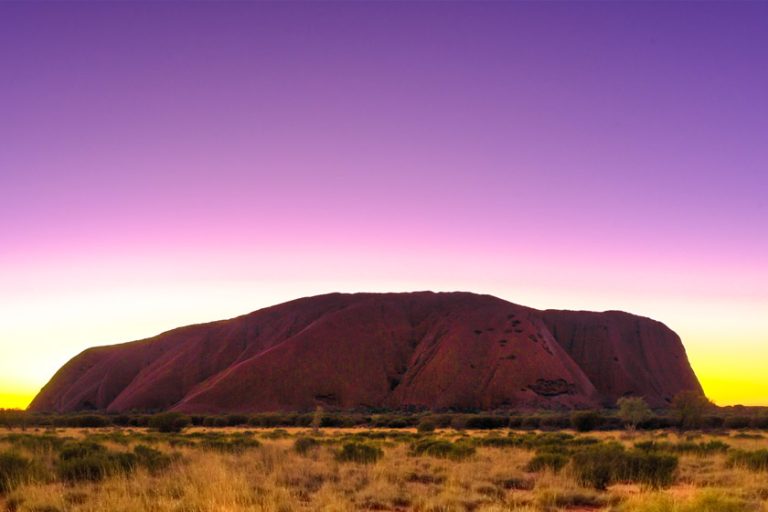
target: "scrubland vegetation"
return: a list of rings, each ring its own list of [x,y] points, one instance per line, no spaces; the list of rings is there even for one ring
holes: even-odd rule
[[[14,512],[123,511],[291,511],[295,510],[484,511],[576,511],[719,512],[768,510],[768,437],[749,422],[742,429],[711,428],[707,430],[684,431],[654,424],[625,425],[629,430],[593,430],[614,424],[601,412],[521,418],[498,415],[369,415],[366,427],[326,426],[352,421],[353,416],[307,414],[305,426],[278,427],[257,425],[275,419],[277,415],[192,418],[171,414],[119,418],[93,415],[52,418],[45,427],[39,417],[0,430],[0,510]]]

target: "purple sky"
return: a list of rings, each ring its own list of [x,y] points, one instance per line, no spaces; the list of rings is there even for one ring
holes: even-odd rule
[[[768,296],[768,2],[420,3],[133,3],[4,2],[0,14],[0,305],[26,300],[30,311],[68,301],[66,290],[87,293],[92,301],[110,304],[112,292],[144,283],[190,286],[193,294],[234,283],[294,283],[274,299],[335,289],[420,288],[488,290],[516,302],[566,307],[574,296],[601,295],[573,306],[631,309],[638,294],[646,297],[644,314],[660,314],[649,305],[677,296],[681,305],[694,298],[764,311]],[[137,333],[116,321],[114,330],[64,345],[45,368],[53,370],[75,347],[129,339]],[[267,294],[230,303],[234,315],[275,301]],[[768,343],[764,326],[738,335],[746,350]],[[0,352],[17,343],[18,328],[0,319]],[[678,332],[689,317],[670,306],[660,313]],[[717,341],[697,339],[692,327],[689,354]],[[169,314],[141,334],[182,319]],[[733,325],[760,323],[731,311]],[[25,340],[31,345],[53,342],[40,332]],[[87,321],[86,307],[70,314]],[[200,305],[210,316],[220,311]]]

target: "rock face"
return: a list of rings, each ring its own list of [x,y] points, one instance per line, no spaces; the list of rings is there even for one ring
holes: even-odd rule
[[[179,328],[146,340],[88,349],[61,368],[30,405],[30,410],[64,412],[80,410],[132,411],[167,410],[216,413],[314,409],[318,404],[330,409],[421,407],[435,409],[562,408],[593,407],[613,404],[620,395],[644,396],[651,406],[664,406],[680,390],[702,391],[676,334],[659,322],[619,312],[538,311],[483,294],[421,292],[394,294],[331,294],[291,301],[228,320]]]

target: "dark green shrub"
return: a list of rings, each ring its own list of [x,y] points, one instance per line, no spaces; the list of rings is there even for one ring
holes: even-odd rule
[[[520,424],[520,428],[524,430],[534,430],[539,428],[541,424],[541,418],[536,416],[529,416],[522,418]]]
[[[134,471],[138,464],[138,457],[133,453],[117,452],[119,453],[109,453],[107,457],[109,472],[110,474],[120,472],[129,473]]]
[[[138,464],[138,457],[131,453],[100,453],[94,452],[83,455],[59,460],[56,468],[61,479],[68,482],[89,481],[99,481],[112,474],[120,472],[132,472]]]
[[[729,416],[724,419],[723,427],[727,429],[744,429],[749,427],[751,423],[751,418],[744,416]]]
[[[509,418],[505,416],[472,415],[467,418],[465,424],[465,428],[470,429],[478,429],[485,430],[505,428],[509,425]]]
[[[631,452],[626,453],[618,472],[617,476],[617,480],[640,483],[655,489],[669,487],[673,482],[675,473],[678,465],[678,458],[673,455],[636,450]]]
[[[524,426],[529,427],[535,425],[543,430],[556,430],[565,429],[571,427],[571,422],[570,415],[560,414],[548,414],[540,417],[531,417],[527,419]]]
[[[293,450],[302,455],[306,455],[312,451],[316,450],[321,444],[314,438],[310,437],[298,437],[294,442]]]
[[[399,429],[408,428],[410,425],[408,421],[403,418],[396,418],[390,420],[387,425],[388,428]]]
[[[342,462],[354,462],[364,464],[376,463],[383,455],[383,451],[379,448],[369,444],[357,442],[349,442],[344,444],[341,450],[336,454],[336,459]]]
[[[713,408],[713,404],[700,392],[690,391],[682,391],[675,396],[672,402],[671,406],[680,429],[685,430],[700,428],[705,424],[704,418],[705,414]],[[710,428],[714,425],[709,424]]]
[[[202,417],[202,421],[201,426],[208,427],[215,427],[216,425],[216,417],[208,416],[203,418]],[[194,421],[191,422],[194,424]]]
[[[751,428],[763,430],[768,429],[768,415],[763,414],[758,416],[753,417],[750,424]]]
[[[70,482],[83,481],[98,481],[109,475],[121,472],[128,473],[134,471],[139,462],[139,458],[134,453],[111,452],[102,445],[88,440],[77,442],[69,442],[62,447],[56,467],[60,479]]]
[[[0,455],[0,494],[6,493],[12,490],[30,476],[31,462],[24,457],[13,452],[2,452]]]
[[[571,415],[570,420],[571,426],[579,432],[585,432],[592,431],[600,425],[601,417],[596,411],[574,411]]]
[[[458,431],[465,430],[468,419],[468,416],[464,415],[457,415],[452,417],[450,427]]]
[[[411,453],[414,455],[425,455],[440,458],[446,458],[454,460],[462,460],[471,457],[475,452],[474,446],[465,442],[459,442],[455,443],[450,441],[431,438],[417,440],[411,447]]]
[[[99,456],[106,454],[108,450],[104,446],[92,441],[82,441],[78,442],[70,442],[65,444],[58,455],[61,460],[67,460],[86,457],[94,455]]]
[[[282,426],[293,426],[294,418],[280,414],[270,413],[262,414],[252,416],[249,422],[251,425],[268,428],[272,428]]]
[[[435,431],[437,427],[434,421],[430,419],[424,419],[417,425],[417,432],[422,433],[431,433]]]
[[[62,480],[69,482],[88,481],[99,481],[106,477],[110,469],[107,457],[99,455],[94,454],[86,456],[60,460],[57,468],[59,476]]]
[[[80,428],[101,428],[109,426],[111,423],[107,417],[96,415],[81,415],[69,418],[67,422],[68,426]]]
[[[678,443],[673,443],[665,441],[647,441],[635,443],[635,448],[639,450],[648,452],[650,451],[689,454],[701,456],[706,456],[714,454],[727,452],[730,448],[728,444],[718,440],[712,440],[712,441],[697,443],[686,441]]]
[[[229,421],[227,418],[223,417],[210,416],[203,419],[203,426],[208,427],[222,428],[229,426]]]
[[[227,425],[231,427],[247,425],[249,421],[249,417],[245,415],[234,414],[226,416]]]
[[[477,445],[487,447],[502,448],[515,447],[520,445],[519,440],[511,437],[503,437],[496,435],[492,435],[487,437],[476,439],[475,442]]]
[[[625,449],[620,445],[613,443],[591,446],[579,451],[573,455],[572,462],[575,477],[583,486],[591,486],[599,490],[604,490],[607,486],[616,481],[618,472],[621,468],[625,457]]]
[[[180,433],[184,428],[190,424],[190,418],[180,413],[174,412],[168,412],[155,415],[150,418],[148,423],[150,428],[163,433]]]
[[[558,473],[568,462],[568,457],[560,453],[542,452],[535,455],[528,463],[525,468],[526,471],[531,472],[539,472],[548,469]]]
[[[673,482],[679,459],[674,455],[651,450],[638,449],[630,452],[626,451],[623,446],[614,443],[586,447],[574,453],[572,460],[572,467],[577,480],[583,485],[588,485],[603,491],[608,485],[618,482],[628,482],[637,483],[655,488],[667,487]]]

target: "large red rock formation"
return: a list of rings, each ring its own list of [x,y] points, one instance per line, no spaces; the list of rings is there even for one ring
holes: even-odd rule
[[[63,412],[87,409],[117,411],[170,409],[187,412],[243,412],[311,409],[319,404],[329,408],[399,408],[413,406],[435,409],[572,408],[613,404],[618,397],[630,394],[644,396],[652,406],[664,406],[679,390],[701,390],[678,337],[660,322],[619,312],[601,313],[533,310],[485,294],[421,292],[396,294],[331,294],[292,301],[228,320],[179,328],[146,340],[88,349],[61,368],[30,405],[30,410]]]

